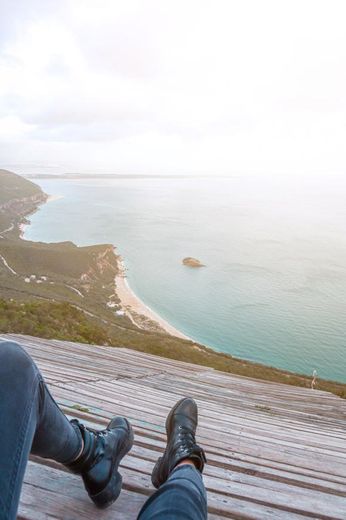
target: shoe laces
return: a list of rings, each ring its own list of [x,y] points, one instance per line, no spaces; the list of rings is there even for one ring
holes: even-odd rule
[[[180,425],[179,424],[178,431],[178,438],[180,442],[180,444],[179,451],[183,451],[188,450],[193,448],[196,443],[195,442],[195,436],[193,432],[188,428],[184,426]]]
[[[109,431],[110,430],[103,430],[99,431],[93,431],[93,433],[95,437],[96,444],[94,450],[94,455],[95,457],[93,462],[93,466],[94,466],[103,458],[105,451],[105,437]]]

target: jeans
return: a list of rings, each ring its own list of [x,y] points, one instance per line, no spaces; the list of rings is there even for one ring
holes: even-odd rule
[[[0,341],[0,520],[15,520],[25,471],[30,453],[64,463],[69,463],[77,457],[82,447],[82,441],[79,429],[69,422],[52,397],[39,370],[29,355],[17,343],[10,341]],[[175,469],[168,479],[144,505],[138,517],[141,520],[153,519],[158,520],[203,520],[207,518],[206,495],[201,475],[192,466],[184,465]]]
[[[191,465],[183,465],[176,468],[171,474],[168,480],[147,500],[138,516],[138,520],[203,520],[207,519],[207,501],[206,492],[200,472]]]

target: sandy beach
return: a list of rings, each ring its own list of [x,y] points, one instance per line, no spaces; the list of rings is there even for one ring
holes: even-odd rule
[[[65,197],[62,195],[48,195],[48,198],[46,202],[51,202],[62,199],[63,198]]]
[[[126,276],[126,271],[123,263],[121,259],[118,259],[119,269],[119,275],[115,277],[116,292],[120,300],[122,308],[131,321],[139,327],[145,329],[150,329],[150,326],[146,325],[141,318],[141,315],[158,325],[158,327],[169,333],[170,335],[189,340],[191,339],[175,328],[162,318],[139,299],[137,295],[133,292],[128,283]]]

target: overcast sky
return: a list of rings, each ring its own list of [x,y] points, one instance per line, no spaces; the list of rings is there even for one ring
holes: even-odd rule
[[[0,0],[0,164],[24,173],[37,170],[44,172],[185,173],[206,173],[217,174],[246,172],[313,173],[346,172],[346,2],[330,0],[75,0]]]

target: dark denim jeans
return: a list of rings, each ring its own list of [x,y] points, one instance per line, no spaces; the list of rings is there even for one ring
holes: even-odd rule
[[[46,458],[50,458],[60,462],[66,462],[74,459],[80,451],[82,442],[80,434],[71,424],[55,403],[37,367],[29,355],[17,344],[13,342],[0,342],[0,493],[0,520],[11,520],[15,518],[25,469],[30,452]]]
[[[16,516],[22,483],[27,462],[30,453],[64,463],[74,460],[81,448],[81,437],[78,429],[74,428],[59,408],[50,393],[39,370],[29,355],[17,343],[9,341],[0,341],[0,520],[14,520]],[[203,520],[207,518],[206,503],[206,494],[201,476],[192,466],[181,466],[174,471],[167,482],[147,501],[139,515],[140,520],[179,520]]]
[[[191,465],[183,465],[176,468],[171,474],[169,478],[147,501],[144,505],[138,517],[138,520],[203,520],[207,519],[207,501],[206,492],[200,472]]]

